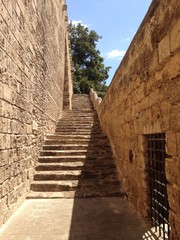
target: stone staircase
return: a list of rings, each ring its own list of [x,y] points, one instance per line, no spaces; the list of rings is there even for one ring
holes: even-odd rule
[[[97,114],[93,108],[88,95],[73,95],[72,104],[73,110],[64,112],[63,116],[58,122],[55,133],[52,135],[47,135],[43,148],[38,159],[38,162],[34,176],[34,180],[31,185],[31,191],[27,198],[59,198],[63,197],[67,198],[76,197],[89,197],[122,196],[126,195],[122,192],[120,192],[120,184],[117,177],[116,169],[109,142],[106,136],[102,133]]]

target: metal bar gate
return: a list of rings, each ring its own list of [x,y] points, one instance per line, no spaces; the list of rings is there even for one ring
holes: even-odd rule
[[[165,174],[165,160],[166,156],[165,147],[165,134],[163,133],[158,133],[160,134],[155,134],[145,135],[146,143],[146,150],[148,161],[148,165],[149,185],[150,189],[151,207],[151,216],[152,224],[155,228],[156,235],[158,235],[159,239],[167,240],[169,237],[170,232],[168,218],[169,212],[168,214],[169,207],[167,195],[167,182]]]

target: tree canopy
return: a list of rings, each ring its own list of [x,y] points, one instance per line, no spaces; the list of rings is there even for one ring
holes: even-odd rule
[[[97,50],[97,43],[101,37],[94,31],[89,29],[83,25],[79,23],[77,26],[70,23],[69,26],[71,49],[73,65],[73,77],[74,93],[89,93],[89,89],[92,87],[98,92],[105,92],[107,88],[105,84],[108,77],[108,72],[111,67],[105,67],[103,58],[101,55],[99,50]]]

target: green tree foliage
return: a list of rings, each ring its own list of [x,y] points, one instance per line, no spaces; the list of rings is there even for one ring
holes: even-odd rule
[[[89,93],[89,89],[92,87],[97,91],[104,93],[107,88],[105,82],[108,77],[108,72],[111,67],[105,67],[104,60],[99,51],[96,47],[98,42],[101,38],[95,31],[91,31],[86,27],[80,24],[76,26],[70,23],[69,28],[71,47],[72,58],[73,64],[73,77],[74,93]]]

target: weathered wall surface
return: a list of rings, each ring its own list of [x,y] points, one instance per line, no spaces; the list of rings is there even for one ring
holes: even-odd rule
[[[69,51],[68,47],[66,6],[63,0],[34,0],[30,1],[26,0],[19,0],[15,1],[7,0],[0,0],[0,217],[0,225],[4,222],[12,212],[23,200],[29,188],[36,159],[43,140],[44,133],[53,132],[57,120],[61,114],[63,107],[63,99],[65,72],[65,64],[69,63]],[[71,90],[70,85],[66,95],[70,98]],[[70,73],[70,65],[66,66],[68,73]]]
[[[154,0],[149,10],[116,73],[106,95],[98,108],[99,117],[104,130],[108,135],[110,139],[116,159],[119,175],[128,194],[129,200],[136,209],[145,217],[149,215],[149,197],[148,193],[146,163],[144,144],[144,134],[162,133],[166,132],[166,151],[169,156],[166,160],[166,175],[168,182],[167,190],[170,207],[169,215],[169,219],[171,227],[171,239],[179,239],[180,233],[180,128],[180,0],[174,0],[168,1],[164,0]]]

